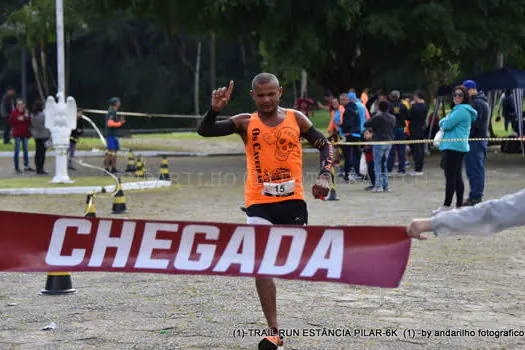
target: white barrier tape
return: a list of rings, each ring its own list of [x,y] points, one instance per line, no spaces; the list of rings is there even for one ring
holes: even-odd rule
[[[436,143],[458,142],[467,141],[471,142],[480,141],[525,141],[525,139],[519,138],[455,138],[453,139],[443,139],[436,141],[433,139],[411,140],[404,140],[382,141],[371,141],[341,142],[333,143],[334,146],[357,145],[380,145],[413,144],[418,144],[431,143],[438,142]]]
[[[156,117],[165,118],[191,119],[199,119],[203,118],[203,115],[183,115],[161,114],[142,113],[134,112],[117,112],[119,115],[128,116],[148,118]],[[107,114],[108,112],[107,110],[89,109],[83,109],[82,111],[87,113],[102,114]],[[220,116],[216,119],[225,119],[230,118],[230,116]]]

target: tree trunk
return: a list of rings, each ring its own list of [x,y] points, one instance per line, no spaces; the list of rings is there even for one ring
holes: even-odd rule
[[[201,53],[201,49],[202,43],[199,39],[197,47],[196,65],[194,66],[196,67],[194,77],[194,111],[195,115],[199,115],[200,114],[199,107],[199,77],[200,73]],[[196,119],[197,124],[199,120],[200,119]]]
[[[46,96],[49,95],[49,90],[50,92],[49,86],[47,72],[46,56],[45,49],[45,45],[43,39],[40,44],[40,55],[42,72],[43,82],[43,90]]]
[[[209,42],[210,48],[210,78],[209,76],[210,84],[210,94],[216,87],[216,54],[215,52],[216,36],[214,32],[211,32],[210,35],[210,44]]]
[[[248,75],[247,59],[246,48],[244,42],[244,40],[242,36],[240,36],[239,35],[238,40],[240,51],[240,57],[243,68],[244,77],[247,77]]]
[[[26,63],[26,48],[25,46],[21,46],[21,58],[20,56],[21,62],[20,61],[21,67],[21,92],[23,100],[27,103],[27,84]]]
[[[307,95],[307,73],[303,68],[301,71],[301,79],[300,92],[300,96],[303,97],[303,96],[306,97]]]
[[[500,69],[504,67],[504,53],[502,52],[498,52],[497,57],[497,68],[501,68]]]
[[[293,79],[292,84],[293,90],[294,102],[297,101],[298,97],[297,94],[296,81],[294,80]]]
[[[38,65],[37,59],[36,58],[36,54],[34,49],[35,48],[31,49],[31,61],[36,83],[37,83],[37,87],[40,97],[41,101],[45,101],[45,96],[42,87]]]

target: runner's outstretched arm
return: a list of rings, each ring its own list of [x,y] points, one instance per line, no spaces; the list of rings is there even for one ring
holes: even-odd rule
[[[198,135],[205,137],[224,136],[232,134],[237,131],[234,121],[230,119],[222,121],[216,121],[216,118],[219,112],[215,112],[211,107],[205,115],[199,126],[198,131]]]
[[[219,113],[227,104],[230,98],[234,84],[232,80],[227,88],[225,87],[212,91],[212,101],[210,109],[208,110],[200,124],[198,130],[198,134],[203,137],[224,136],[235,133],[237,130],[234,120],[230,119],[223,121],[216,121],[216,118]]]

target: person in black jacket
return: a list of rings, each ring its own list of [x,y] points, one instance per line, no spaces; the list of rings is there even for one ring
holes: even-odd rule
[[[408,113],[407,119],[410,123],[409,126],[410,140],[420,140],[424,139],[426,119],[429,111],[429,108],[425,101],[423,92],[418,90],[414,95],[414,103]],[[415,170],[409,175],[416,176],[423,175],[424,155],[424,143],[417,143],[415,144],[409,144],[415,165]]]
[[[465,206],[474,205],[482,201],[485,183],[485,163],[488,145],[488,141],[469,141],[470,151],[464,156],[466,173],[470,186],[469,198],[462,204]],[[483,92],[477,90],[476,83],[470,79],[461,84],[467,89],[472,101],[472,106],[477,112],[477,119],[472,123],[469,138],[487,138],[490,118],[490,110],[487,99]]]
[[[77,124],[76,129],[71,131],[69,148],[68,151],[68,170],[77,170],[73,165],[72,159],[73,160],[76,148],[76,145],[80,137],[84,133],[84,129],[82,115],[82,109],[77,107]]]
[[[371,118],[365,123],[365,127],[369,127],[372,128],[373,134],[372,141],[392,141],[393,137],[393,131],[396,124],[396,120],[394,116],[388,113],[389,105],[388,101],[380,101],[378,105],[379,112]],[[389,192],[387,159],[392,147],[391,143],[385,145],[373,145],[373,152],[375,176],[375,187],[372,192]]]
[[[361,134],[360,125],[360,118],[357,104],[353,101],[349,99],[348,94],[345,93],[340,95],[340,102],[345,108],[342,118],[342,131],[346,138],[346,142],[356,142],[360,141],[360,137],[355,136]],[[345,161],[344,164],[344,181],[346,182],[350,181],[349,173],[352,166],[355,174],[353,177],[354,179],[359,175],[360,153],[360,146],[343,146],[343,152]]]
[[[504,119],[504,123],[505,131],[509,131],[508,130],[509,123],[513,129],[517,134],[519,131],[517,124],[517,120],[518,120],[515,107],[513,95],[511,89],[507,89],[505,92],[505,96],[502,102],[502,112]]]
[[[4,144],[10,144],[11,134],[11,128],[8,122],[10,114],[15,108],[15,89],[9,86],[6,93],[2,98],[0,104],[0,121],[3,128],[3,140]]]
[[[404,141],[406,137],[404,130],[406,121],[408,114],[408,110],[407,108],[400,99],[400,92],[394,89],[389,96],[391,101],[389,111],[396,119],[396,123],[394,131],[394,141]],[[398,157],[398,174],[405,175],[405,164],[406,144],[396,144],[391,148],[388,160],[388,171],[390,172],[394,169],[395,155],[397,151]]]

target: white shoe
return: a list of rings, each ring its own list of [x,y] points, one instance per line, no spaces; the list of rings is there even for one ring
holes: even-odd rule
[[[423,176],[424,174],[424,172],[419,172],[413,171],[408,174],[411,176]]]
[[[443,206],[437,209],[432,211],[432,215],[437,215],[438,213],[452,210],[452,208],[451,207]]]

